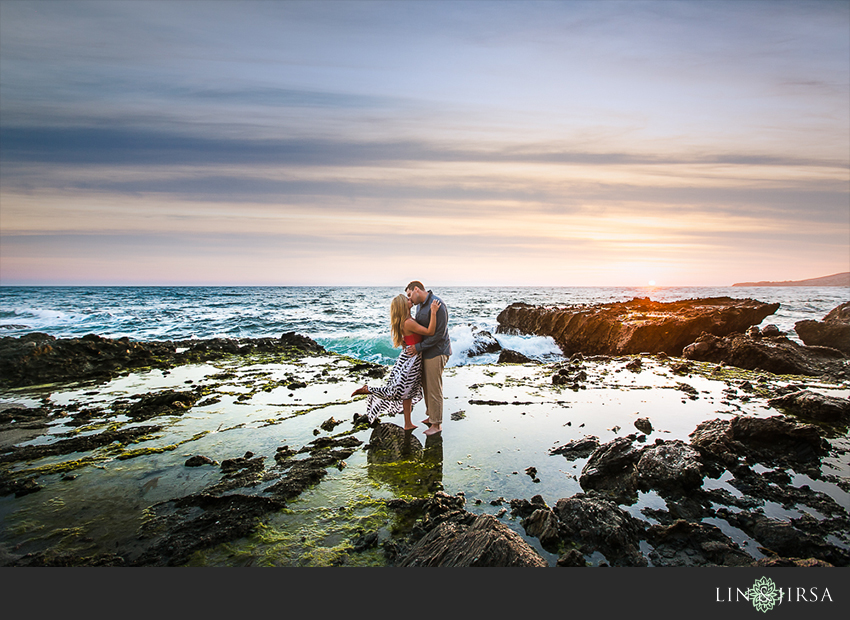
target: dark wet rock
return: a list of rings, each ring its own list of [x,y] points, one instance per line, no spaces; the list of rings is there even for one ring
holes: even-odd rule
[[[667,303],[654,302],[647,298],[636,298],[627,302],[556,307],[534,306],[523,303],[511,304],[498,315],[498,333],[518,333],[552,337],[566,356],[578,352],[593,355],[615,355],[663,352],[675,356],[680,356],[684,347],[692,343],[703,332],[720,336],[743,331],[752,325],[756,325],[779,308],[779,303],[768,304],[754,300],[723,297],[680,301]]]
[[[385,463],[398,461],[404,459],[418,459],[422,457],[424,448],[418,438],[410,432],[395,424],[389,423],[381,423],[372,431],[368,446],[368,462],[380,462]]]
[[[201,455],[195,455],[186,460],[187,461],[183,464],[188,467],[197,467],[205,465],[215,465],[218,463],[216,461],[208,457]]]
[[[371,532],[360,536],[353,541],[352,542],[354,552],[362,552],[368,549],[377,547],[379,540],[379,536],[378,532]]]
[[[571,384],[575,386],[582,382],[587,381],[588,377],[586,372],[579,366],[571,366],[561,367],[552,375],[552,383],[555,385],[566,385]]]
[[[647,540],[654,549],[650,552],[649,557],[654,566],[672,567],[687,566],[751,566],[756,559],[745,552],[716,526],[703,523],[694,523],[683,520],[678,520],[670,525],[652,525],[647,530]]]
[[[146,435],[161,430],[162,426],[140,426],[106,431],[89,435],[79,436],[59,440],[48,444],[21,446],[15,446],[7,449],[0,457],[0,462],[8,462],[34,460],[42,457],[61,455],[76,452],[84,452],[115,443],[120,447],[139,440]]]
[[[837,425],[845,425],[850,424],[850,399],[826,395],[809,390],[801,390],[768,400],[770,406],[802,418],[813,421]]]
[[[327,474],[328,467],[337,467],[355,451],[363,443],[354,436],[336,438],[330,437],[319,438],[297,453],[293,453],[286,445],[275,454],[276,472],[282,472],[282,479],[264,489],[264,493],[270,493],[276,500],[283,501],[296,497],[308,488],[318,484]],[[308,456],[301,458],[294,458],[295,454],[306,452]]]
[[[658,441],[655,446],[650,446],[643,450],[636,466],[638,487],[645,490],[652,489],[662,491],[668,491],[687,492],[702,485],[703,474],[698,452],[680,440],[666,442]]]
[[[771,568],[786,567],[810,568],[813,567],[832,567],[835,565],[813,558],[784,558],[776,556],[763,558],[755,562],[754,566]]]
[[[292,449],[287,445],[277,448],[274,457],[276,462],[279,464],[289,459],[296,454],[296,451]]]
[[[512,514],[517,515],[523,518],[530,516],[534,512],[539,509],[547,509],[549,508],[541,495],[538,494],[532,497],[531,501],[524,499],[512,499],[510,502]]]
[[[819,464],[819,458],[828,452],[830,444],[821,436],[821,432],[816,426],[799,423],[783,416],[776,416],[769,418],[754,418],[743,416],[737,416],[729,420],[714,419],[701,423],[690,436],[692,446],[701,452],[730,465],[736,465],[739,457],[745,457],[766,463]]]
[[[560,543],[559,522],[557,517],[553,511],[548,508],[538,508],[531,514],[522,520],[521,524],[528,535],[539,539],[542,547],[547,550],[554,552],[558,550]]]
[[[193,391],[182,391],[167,390],[160,392],[142,395],[139,401],[133,404],[122,413],[135,420],[146,420],[159,415],[180,415],[193,406],[200,398],[200,393]]]
[[[575,549],[571,549],[558,558],[556,566],[561,567],[585,567],[589,566],[582,553]]]
[[[612,566],[647,566],[647,561],[640,550],[640,541],[644,534],[645,523],[633,517],[619,507],[613,501],[594,493],[589,493],[558,500],[553,510],[560,523],[561,538],[565,542],[575,544],[581,552],[587,555],[597,551],[601,552]]]
[[[688,384],[680,382],[676,384],[676,389],[681,391],[688,395],[689,399],[693,400],[697,400],[699,397],[699,392],[692,386]]]
[[[501,351],[502,347],[493,335],[489,331],[481,329],[475,326],[471,326],[472,332],[473,342],[467,352],[467,357],[473,357],[489,353],[495,353]]]
[[[335,420],[336,419],[332,417],[320,424],[320,428],[328,432],[332,432],[336,426],[343,422]]]
[[[127,566],[125,559],[118,555],[110,553],[104,553],[91,556],[83,556],[65,553],[59,553],[51,550],[44,552],[27,554],[7,566],[17,567],[122,567]]]
[[[547,567],[548,563],[522,537],[491,515],[484,514],[474,515],[465,511],[456,513],[429,530],[396,564],[402,567]]]
[[[254,532],[261,519],[268,514],[283,509],[286,505],[277,499],[236,494],[223,496],[201,493],[154,505],[150,509],[156,516],[145,524],[139,537],[149,545],[131,564],[135,566],[180,566],[186,564],[193,553],[249,535]]]
[[[850,356],[850,300],[836,307],[827,314],[822,321],[806,320],[795,323],[795,331],[803,342],[807,345],[828,347],[836,349]]]
[[[641,455],[642,449],[634,446],[635,434],[619,438],[600,446],[593,452],[582,470],[579,480],[581,486],[585,491],[592,490],[602,491],[628,503],[636,495],[637,487],[637,472],[636,465]]]
[[[220,467],[221,471],[226,474],[230,474],[244,469],[248,469],[254,471],[262,469],[263,465],[264,457],[260,456],[256,457],[251,452],[247,452],[243,457],[222,460]]]
[[[764,326],[761,330],[761,336],[769,338],[774,337],[782,336],[783,332],[774,324],[769,324]]]
[[[636,429],[643,433],[647,435],[651,434],[653,429],[652,425],[649,418],[639,418],[635,421],[634,425]]]
[[[693,369],[693,365],[687,362],[678,362],[671,365],[671,370],[674,374],[683,375],[688,375]]]
[[[364,374],[368,377],[375,378],[382,378],[388,370],[386,366],[379,364],[364,362],[357,362],[350,369],[352,373],[360,373]]]
[[[584,438],[570,441],[566,444],[550,449],[549,453],[552,455],[561,455],[570,461],[588,457],[599,447],[599,441],[597,436],[585,436]]]
[[[260,352],[287,354],[317,354],[325,350],[308,337],[292,333],[283,334],[280,339],[221,339],[151,342],[135,342],[127,338],[112,339],[90,334],[80,338],[60,339],[45,333],[35,332],[17,338],[7,337],[0,338],[0,383],[12,387],[67,381],[105,381],[128,371],[145,368],[169,368],[179,364],[218,359],[227,355],[243,355]]]
[[[635,358],[626,364],[625,368],[633,372],[638,373],[642,370],[642,362],[640,358]]]
[[[497,363],[520,364],[531,363],[533,360],[523,354],[513,350],[507,349],[503,349],[500,353]]]
[[[683,350],[682,357],[696,361],[725,364],[749,370],[760,370],[782,375],[829,376],[842,376],[846,366],[846,355],[836,349],[825,347],[802,346],[784,336],[766,337],[762,332],[762,337],[756,340],[739,333],[721,337],[705,332]]]
[[[14,494],[18,498],[38,491],[42,488],[33,477],[15,480],[5,479],[0,479],[0,496],[6,496]]]
[[[414,521],[405,540],[398,539],[391,544],[384,545],[385,554],[389,562],[395,566],[516,567],[545,567],[549,564],[520,536],[493,516],[484,514],[477,516],[464,510],[465,499],[461,493],[453,497],[439,490],[432,497],[411,500],[395,499],[387,501],[387,506],[398,513],[401,518]]]
[[[745,532],[767,550],[767,554],[783,557],[799,557],[813,558],[824,561],[836,566],[850,566],[850,551],[826,542],[819,537],[806,533],[787,521],[778,521],[758,512],[732,512],[722,508],[717,514],[729,523]]]
[[[15,424],[19,427],[34,428],[40,428],[46,426],[45,422],[50,414],[48,410],[42,407],[35,408],[17,407],[11,407],[0,410],[0,424],[4,425],[9,424]]]

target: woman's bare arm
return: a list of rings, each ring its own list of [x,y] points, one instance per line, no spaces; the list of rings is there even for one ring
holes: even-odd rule
[[[436,329],[436,323],[437,311],[440,305],[440,301],[434,300],[431,304],[431,308],[429,325],[426,329],[412,318],[405,320],[405,329],[410,333],[415,333],[425,336],[429,336],[433,335]]]

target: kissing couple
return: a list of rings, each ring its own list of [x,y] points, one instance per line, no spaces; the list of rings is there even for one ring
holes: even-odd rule
[[[448,310],[444,302],[424,287],[420,281],[412,281],[407,286],[404,293],[395,297],[390,304],[390,331],[394,347],[401,347],[401,351],[385,385],[378,387],[363,386],[354,391],[351,396],[368,394],[367,411],[368,422],[373,425],[381,415],[391,416],[404,413],[404,430],[411,431],[417,427],[411,420],[413,405],[425,399],[427,417],[421,422],[429,427],[424,433],[428,436],[442,432],[443,402],[442,373],[452,352],[448,329]],[[417,307],[415,317],[411,312],[413,305]]]

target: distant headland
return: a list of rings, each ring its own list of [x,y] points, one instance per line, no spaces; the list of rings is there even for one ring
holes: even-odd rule
[[[797,281],[770,281],[750,282],[736,283],[731,286],[738,287],[751,287],[762,286],[767,287],[790,286],[850,286],[850,272],[844,272],[827,276]]]

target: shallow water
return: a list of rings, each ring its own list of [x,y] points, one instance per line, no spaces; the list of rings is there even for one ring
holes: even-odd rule
[[[541,495],[548,505],[583,491],[578,480],[587,458],[573,461],[548,453],[552,448],[592,434],[602,443],[636,432],[635,419],[648,417],[654,429],[646,440],[685,440],[701,421],[743,414],[766,417],[779,413],[766,405],[765,399],[739,388],[744,377],[756,383],[757,373],[727,369],[725,378],[707,374],[714,366],[695,364],[706,372],[683,376],[671,373],[668,362],[644,358],[642,372],[628,371],[626,357],[604,361],[585,360],[583,366],[589,377],[582,390],[551,384],[552,365],[470,365],[445,369],[444,433],[426,441],[421,423],[412,435],[426,447],[429,459],[387,464],[370,462],[367,450],[371,429],[353,432],[364,444],[338,469],[331,467],[322,482],[290,502],[287,509],[266,519],[255,535],[194,555],[191,565],[260,566],[328,565],[338,561],[357,534],[378,530],[382,538],[390,537],[394,520],[379,500],[395,497],[426,497],[441,488],[450,494],[464,493],[470,512],[494,514],[523,537],[553,566],[557,558],[525,534],[517,518],[511,516],[509,501]],[[351,373],[351,363],[333,354],[291,363],[240,359],[131,374],[100,385],[48,386],[0,393],[0,406],[31,405],[45,399],[62,408],[79,407],[96,411],[84,427],[70,425],[74,416],[57,413],[46,433],[17,444],[54,442],[64,433],[94,433],[113,423],[122,427],[162,425],[162,429],[122,449],[112,447],[12,464],[10,470],[33,474],[43,489],[24,497],[0,497],[0,560],[48,549],[84,555],[109,552],[134,554],[139,531],[154,504],[201,491],[222,479],[218,466],[184,467],[187,458],[200,453],[219,462],[251,452],[266,457],[266,468],[273,466],[276,448],[287,445],[296,450],[320,437],[351,432],[354,413],[365,413],[365,399],[349,396],[365,379]],[[112,403],[163,389],[183,390],[205,385],[218,400],[203,399],[185,413],[133,422],[112,412]],[[824,491],[849,511],[848,494],[833,484],[794,473],[796,486],[806,484]],[[654,523],[642,511],[646,508],[664,509],[665,501],[654,493],[641,493],[636,504],[623,507],[637,517]],[[824,460],[823,473],[850,479],[850,460],[845,452]],[[746,535],[724,522],[716,524],[757,558],[754,544]],[[381,566],[384,557],[375,551],[347,555],[347,562]],[[766,515],[787,519],[801,515],[800,510],[765,505]],[[706,481],[706,487],[738,492],[722,478]],[[848,386],[813,386],[840,396],[850,395]],[[315,431],[330,417],[342,422],[333,432]],[[261,495],[268,483],[238,492]],[[309,385],[299,390],[285,387],[294,379]],[[414,422],[424,417],[424,403],[416,405]],[[776,385],[800,379],[770,377]],[[64,464],[75,479],[53,469]],[[586,559],[598,563],[606,560],[598,553]],[[694,388],[697,395],[684,391],[682,383]],[[536,478],[525,472],[536,467]]]

